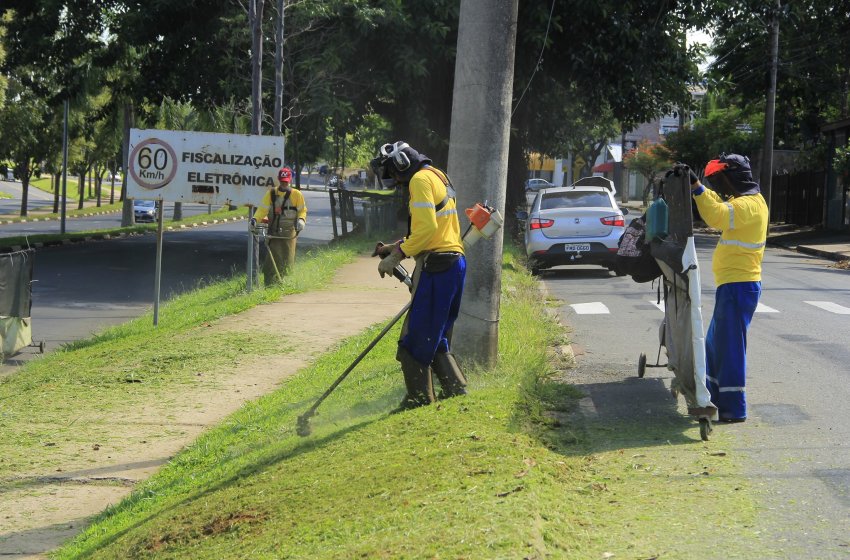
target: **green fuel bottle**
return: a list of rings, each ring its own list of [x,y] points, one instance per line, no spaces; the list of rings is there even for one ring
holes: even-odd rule
[[[650,206],[647,212],[646,237],[647,244],[656,237],[661,238],[666,237],[668,233],[669,211],[666,201],[662,198],[657,198]]]

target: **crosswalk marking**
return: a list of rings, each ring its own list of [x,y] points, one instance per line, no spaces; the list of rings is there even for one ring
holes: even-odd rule
[[[577,314],[609,314],[610,312],[608,308],[601,302],[588,302],[590,303],[571,304],[570,307],[572,307]]]
[[[575,304],[570,305],[577,314],[609,314],[611,313],[607,306],[601,302],[591,302],[587,303]],[[832,302],[824,301],[803,301],[805,303],[832,313],[844,315],[850,315],[850,307],[846,307]],[[781,311],[771,307],[762,303],[758,303],[755,313],[781,313]],[[655,299],[647,301],[662,312],[665,312],[665,302]],[[707,312],[705,304],[703,307],[703,313]],[[711,306],[709,305],[709,312]]]
[[[814,306],[833,313],[840,314],[850,314],[850,308],[839,305],[832,302],[822,301],[804,301],[804,303]]]
[[[755,311],[757,313],[779,313],[779,310],[773,308],[763,304],[759,302]],[[663,312],[665,311],[665,301],[658,302],[657,300],[650,300],[650,303],[656,307]]]

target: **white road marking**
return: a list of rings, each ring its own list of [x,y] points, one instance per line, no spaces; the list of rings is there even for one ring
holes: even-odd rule
[[[571,306],[577,314],[609,314],[610,312],[608,308],[601,302],[589,302],[591,303],[571,304]]]
[[[850,314],[850,308],[839,305],[832,302],[822,301],[804,301],[804,303],[820,308],[833,313],[840,314]]]
[[[780,312],[776,309],[772,308],[761,303],[758,303],[755,312],[758,313],[778,313]]]

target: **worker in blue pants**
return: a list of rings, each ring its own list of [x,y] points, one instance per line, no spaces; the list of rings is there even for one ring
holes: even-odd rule
[[[746,362],[747,332],[759,300],[761,292],[761,282],[735,282],[723,284],[717,287],[714,311],[706,338],[707,386],[710,392],[712,401],[721,413],[720,420],[731,422],[746,419]]]
[[[465,394],[466,381],[450,349],[451,331],[458,314],[462,297],[466,266],[454,191],[447,174],[431,165],[431,160],[403,141],[383,145],[371,165],[377,176],[386,184],[406,189],[408,193],[408,234],[401,240],[392,244],[378,243],[377,252],[382,258],[378,268],[380,276],[391,275],[404,258],[411,257],[416,261],[413,277],[413,300],[403,326],[396,357],[401,365],[407,393],[399,408],[403,410],[435,402],[432,373],[438,378],[443,398]]]
[[[713,190],[706,189],[693,171],[689,170],[692,196],[704,221],[710,226],[722,232],[713,254],[713,271],[717,288],[715,308],[706,338],[706,384],[717,407],[720,422],[743,422],[747,418],[746,395],[746,364],[747,333],[761,294],[761,274],[769,216],[769,211],[758,184],[753,180],[749,158],[736,154],[724,154],[706,164],[704,175]]]

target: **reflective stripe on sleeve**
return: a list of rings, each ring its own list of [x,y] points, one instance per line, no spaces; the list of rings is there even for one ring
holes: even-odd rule
[[[436,214],[437,217],[443,217],[451,215],[457,214],[457,210],[455,209],[451,209],[447,210],[444,210],[437,213]]]
[[[734,219],[734,207],[728,202],[724,204],[728,207],[729,211],[729,228],[730,230],[735,228]]]
[[[414,202],[410,205],[415,208],[429,208],[434,209],[435,207],[436,206],[432,203],[428,202]]]
[[[766,244],[764,242],[760,243],[751,243],[735,240],[722,239],[717,243],[724,245],[732,245],[755,250],[759,249],[764,248]]]

